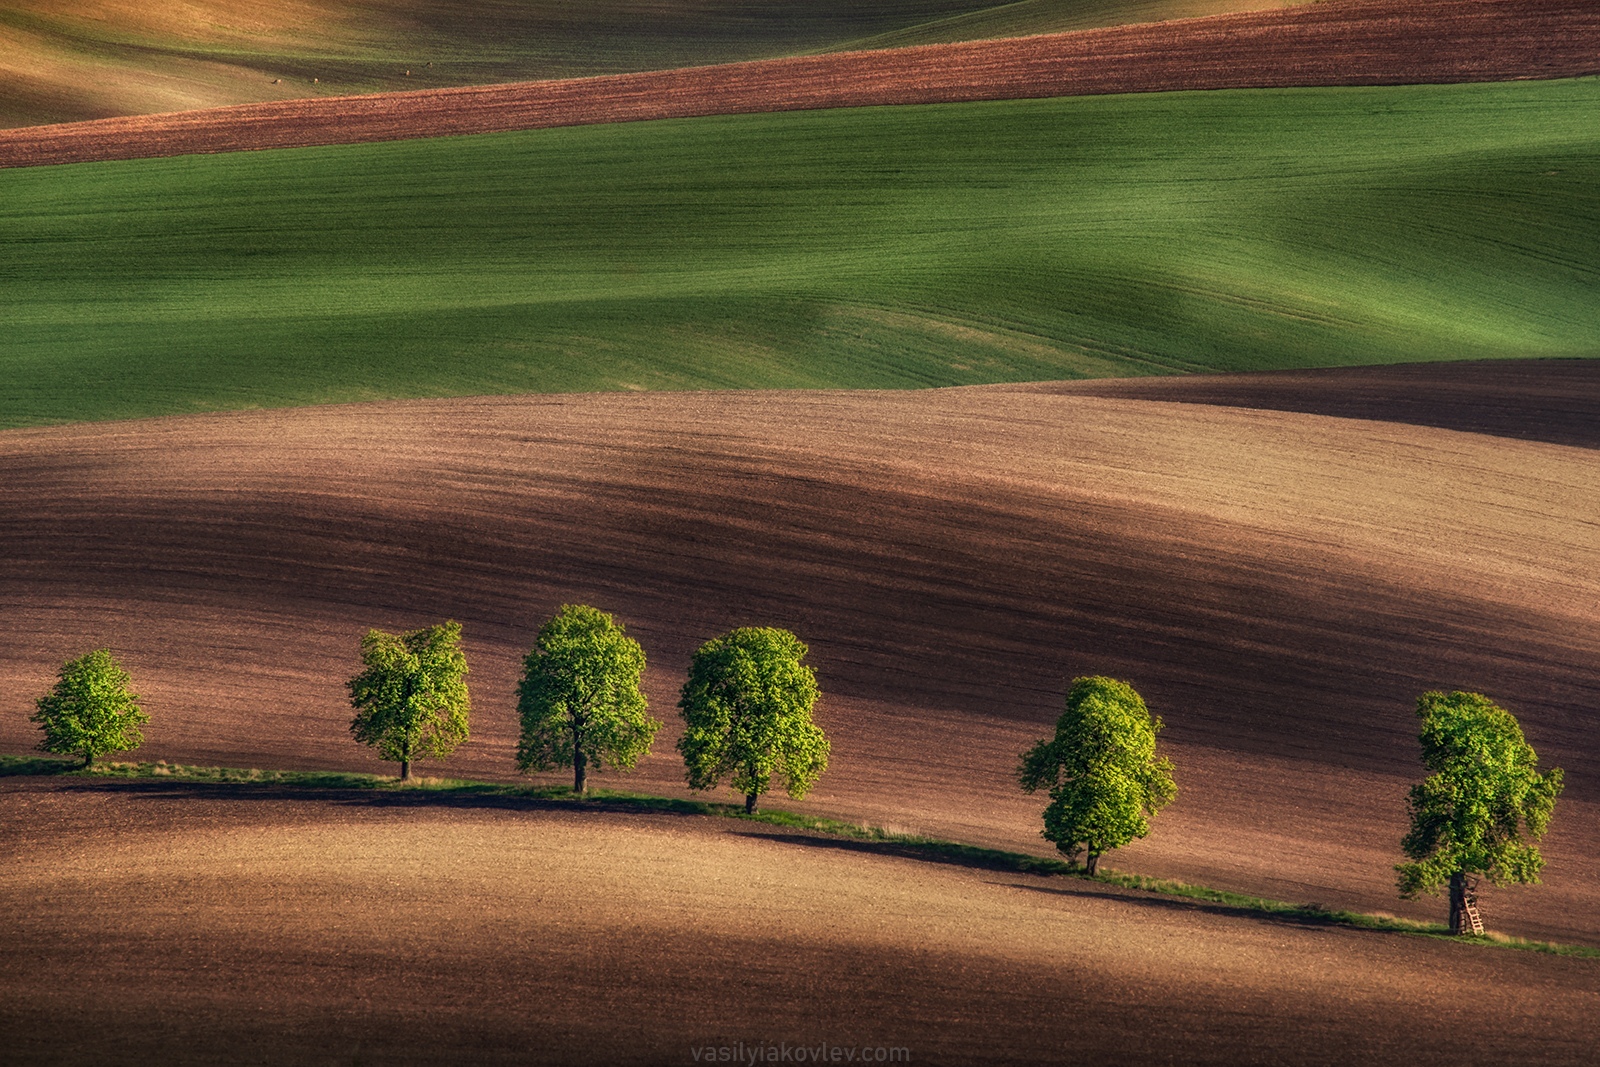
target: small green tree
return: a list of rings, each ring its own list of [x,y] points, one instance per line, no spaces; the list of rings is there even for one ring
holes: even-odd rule
[[[400,762],[400,779],[409,780],[412,760],[422,758],[444,759],[469,736],[470,699],[465,679],[469,669],[460,646],[461,625],[453,621],[399,635],[371,629],[361,641],[361,656],[366,669],[346,683],[356,712],[349,729],[357,741],[375,747],[383,760]]]
[[[1049,789],[1050,802],[1045,810],[1043,836],[1075,862],[1079,853],[1087,850],[1086,873],[1095,874],[1102,853],[1149,834],[1149,820],[1177,795],[1170,761],[1156,753],[1156,735],[1164,726],[1159,717],[1152,717],[1140,696],[1126,683],[1099,676],[1074,678],[1053,738],[1041,741],[1023,755],[1016,775],[1025,792]]]
[[[712,789],[731,776],[732,787],[744,793],[746,813],[754,812],[758,797],[767,790],[775,772],[785,778],[787,794],[798,799],[806,794],[826,768],[830,747],[823,731],[810,718],[820,692],[813,671],[801,662],[808,649],[793,633],[777,628],[739,628],[706,642],[694,655],[678,705],[687,728],[677,746],[685,761],[688,784],[695,789]]]
[[[520,771],[547,770],[569,766],[574,770],[574,792],[586,793],[588,767],[601,771],[607,763],[628,770],[647,754],[661,722],[649,716],[639,681],[646,662],[642,648],[607,614],[589,606],[564,605],[539,631],[534,648],[524,658],[524,673],[518,689],[521,730],[516,762]]]
[[[1424,693],[1417,703],[1423,764],[1432,774],[1409,791],[1410,828],[1401,845],[1411,862],[1397,865],[1399,894],[1407,900],[1449,884],[1451,933],[1462,934],[1471,930],[1465,918],[1469,876],[1486,874],[1494,884],[1537,883],[1544,861],[1535,844],[1545,832],[1563,784],[1563,771],[1555,768],[1543,776],[1537,772],[1538,759],[1512,714],[1476,692]]]
[[[109,649],[98,649],[65,663],[58,672],[58,681],[51,691],[37,700],[35,713],[29,718],[45,732],[38,749],[45,752],[81,755],[87,768],[102,754],[135,749],[143,743],[140,727],[150,719],[138,706],[138,697],[127,690],[130,680]]]

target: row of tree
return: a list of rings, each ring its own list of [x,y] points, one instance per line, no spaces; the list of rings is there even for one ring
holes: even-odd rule
[[[1403,899],[1449,887],[1451,933],[1471,933],[1467,915],[1477,877],[1486,875],[1494,885],[1538,883],[1544,861],[1536,844],[1547,830],[1564,778],[1560,768],[1539,774],[1537,756],[1512,715],[1479,693],[1425,692],[1417,702],[1423,765],[1432,773],[1408,792],[1411,827],[1400,844],[1410,862],[1395,866]],[[1073,862],[1084,853],[1087,873],[1095,874],[1100,854],[1148,835],[1151,819],[1177,795],[1170,760],[1158,753],[1156,736],[1163,726],[1129,684],[1105,677],[1084,677],[1073,681],[1054,735],[1024,753],[1016,774],[1024,791],[1049,790],[1042,834]]]
[[[1398,888],[1405,899],[1449,885],[1451,931],[1468,933],[1466,914],[1474,879],[1485,875],[1495,884],[1536,883],[1544,862],[1536,844],[1547,829],[1564,782],[1560,768],[1543,773],[1514,716],[1480,694],[1428,692],[1417,701],[1423,763],[1431,773],[1408,794],[1411,826],[1401,845],[1410,862],[1397,865]],[[804,797],[827,766],[829,741],[811,719],[819,691],[802,642],[784,629],[746,627],[710,639],[695,652],[677,705],[685,727],[677,746],[692,789],[714,789],[726,781],[744,795],[749,813],[777,775],[791,797]],[[1164,728],[1130,684],[1098,675],[1073,680],[1054,734],[1023,753],[1015,775],[1023,790],[1048,792],[1042,836],[1093,876],[1103,853],[1148,835],[1153,818],[1177,796],[1171,760],[1158,752],[1157,734]],[[515,763],[522,772],[572,768],[576,793],[586,792],[589,769],[631,768],[648,753],[661,723],[650,716],[640,682],[645,665],[644,651],[611,616],[592,607],[567,605],[543,625],[525,660],[517,694],[521,728]],[[448,622],[401,635],[372,630],[360,642],[364,670],[347,683],[354,714],[350,732],[410,777],[413,759],[444,758],[469,736],[470,699],[459,623]],[[102,754],[138,748],[147,717],[128,688],[130,680],[108,650],[100,649],[67,663],[31,718],[45,731],[41,750],[82,755],[86,767]]]
[[[703,644],[694,654],[677,704],[685,726],[678,745],[692,789],[713,789],[727,781],[745,797],[749,812],[777,775],[791,797],[803,798],[826,768],[830,743],[811,717],[819,692],[814,673],[802,661],[808,649],[793,633],[777,628],[736,628]],[[640,684],[646,661],[643,650],[611,616],[590,606],[566,605],[543,625],[525,659],[517,696],[521,727],[515,762],[522,772],[572,768],[575,792],[586,793],[588,771],[611,766],[629,770],[649,752],[661,722],[651,717]],[[347,683],[353,708],[352,735],[401,767],[401,779],[410,778],[411,761],[422,756],[443,759],[468,737],[470,704],[459,623],[450,622],[400,635],[371,630],[360,644],[365,670]]]

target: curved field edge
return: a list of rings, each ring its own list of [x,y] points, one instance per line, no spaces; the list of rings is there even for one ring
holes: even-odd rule
[[[481,84],[673,68],[831,50],[1050,32],[1286,5],[1292,0],[1028,0],[1022,3],[981,3],[974,0],[825,0],[731,0],[688,7],[656,0],[595,0],[579,5],[544,1],[468,3],[459,0],[260,0],[247,4],[209,0],[139,3],[128,0],[13,0],[0,11],[0,67],[10,78],[0,106],[0,126],[19,126],[291,98]]]
[[[1600,290],[1592,250],[1600,240],[1600,81],[1133,95],[739,116],[377,144],[16,170],[0,173],[0,256],[7,294],[0,360],[0,426],[120,418],[193,411],[448,395],[698,388],[906,388],[1093,377],[1598,353]]]
[[[780,111],[1205,89],[1483,82],[1593,75],[1600,38],[1600,11],[1579,0],[1411,0],[1400,18],[1390,0],[1351,0],[1177,22],[1011,39],[833,54],[605,77],[276,102],[0,132],[0,167],[378,141],[575,125]]]
[[[430,776],[403,783],[392,777],[354,772],[243,769],[174,763],[103,760],[88,768],[55,758],[0,754],[0,776],[41,775],[183,783],[231,792],[267,788],[314,792],[323,799],[336,799],[341,792],[378,790],[408,794],[424,805],[434,798],[446,801],[464,798],[492,799],[529,808],[581,806],[586,809],[630,813],[669,812],[673,814],[732,819],[791,829],[868,846],[865,850],[966,867],[1039,875],[1063,876],[1170,897],[1218,905],[1235,914],[1252,914],[1374,931],[1434,937],[1461,944],[1510,948],[1564,956],[1600,959],[1600,948],[1496,935],[1458,937],[1449,935],[1445,925],[1309,904],[1292,903],[1110,869],[1091,875],[1078,865],[1051,858],[894,831],[877,826],[771,808],[746,813],[742,805],[597,789],[584,796],[560,786],[507,784]]]

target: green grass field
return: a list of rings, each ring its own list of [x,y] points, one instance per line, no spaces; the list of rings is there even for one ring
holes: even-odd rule
[[[10,0],[0,6],[0,127],[272,99],[499,82],[676,67],[840,49],[1024,34],[1286,5],[1294,0],[950,0],[617,0],[53,0]]]
[[[1490,85],[1170,94],[744,116],[370,145],[0,171],[0,425],[377,398],[505,392],[723,387],[906,387],[1071,377],[1469,358],[1600,355],[1600,80]]]

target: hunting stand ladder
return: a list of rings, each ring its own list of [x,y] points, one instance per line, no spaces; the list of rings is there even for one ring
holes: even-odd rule
[[[1466,919],[1472,933],[1477,936],[1484,936],[1485,928],[1477,904],[1477,881],[1473,880],[1466,883],[1464,895],[1464,911]]]

